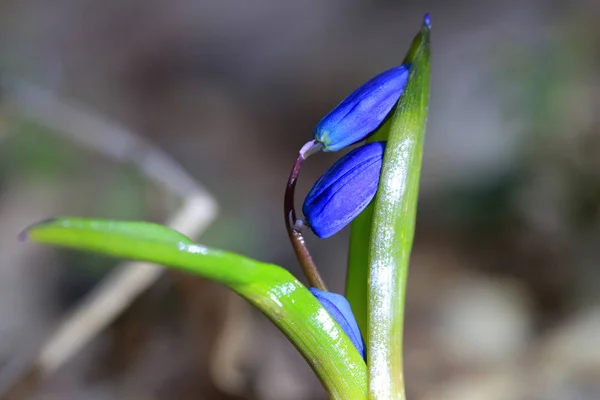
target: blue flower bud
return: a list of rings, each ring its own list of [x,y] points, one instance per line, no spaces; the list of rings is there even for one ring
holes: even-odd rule
[[[340,326],[349,338],[363,358],[365,360],[365,346],[356,320],[352,312],[350,304],[344,296],[334,293],[325,291],[315,288],[309,288],[310,291]]]
[[[314,139],[322,144],[324,151],[336,151],[362,140],[375,131],[384,121],[396,104],[401,95],[408,80],[410,65],[401,65],[380,74],[370,80],[357,89],[346,98],[319,122],[314,132]]]
[[[318,180],[308,194],[304,201],[303,212],[311,229],[318,237],[326,238],[336,233],[342,229],[367,207],[374,197],[378,187],[379,179],[385,147],[385,142],[372,142],[357,148],[347,154],[339,160],[322,176]]]

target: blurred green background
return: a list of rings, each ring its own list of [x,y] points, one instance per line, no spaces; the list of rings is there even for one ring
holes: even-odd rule
[[[32,222],[57,215],[136,219],[164,222],[180,205],[176,197],[155,186],[136,165],[79,144],[102,139],[102,131],[81,129],[70,137],[28,111],[28,103],[14,100],[27,85],[35,85],[60,100],[77,102],[101,120],[116,122],[135,133],[138,141],[163,149],[215,197],[221,212],[199,241],[284,266],[301,276],[286,235],[282,213],[283,190],[294,158],[320,118],[364,80],[400,62],[426,11],[432,13],[432,86],[416,237],[408,286],[405,363],[408,398],[422,400],[600,400],[600,29],[598,0],[558,1],[475,1],[305,0],[301,2],[192,0],[9,0],[0,2],[0,112],[0,381],[10,380],[14,364],[28,360],[67,314],[105,275],[115,260],[17,243],[16,234]],[[298,353],[265,318],[225,289],[195,277],[169,272],[138,298],[117,321],[57,371],[32,388],[25,399],[324,399],[324,391]],[[307,240],[331,290],[344,291],[348,230],[326,240]],[[301,196],[340,154],[321,154],[306,162],[297,191]]]

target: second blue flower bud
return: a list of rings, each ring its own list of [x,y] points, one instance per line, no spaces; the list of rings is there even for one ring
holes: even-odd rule
[[[325,238],[337,233],[363,211],[373,199],[377,191],[386,142],[372,142],[357,148],[347,154],[335,163],[315,184],[305,199],[303,207],[303,212],[311,229],[318,237]]]

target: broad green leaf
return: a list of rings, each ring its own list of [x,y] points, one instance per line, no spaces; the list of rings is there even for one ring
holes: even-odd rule
[[[208,278],[228,286],[258,308],[273,321],[298,349],[319,377],[332,399],[365,399],[367,392],[366,365],[344,332],[310,292],[286,270],[274,265],[260,262],[238,255],[205,247],[194,243],[183,235],[163,226],[149,223],[71,218],[59,218],[34,225],[24,232],[23,237],[38,242],[76,249],[90,251],[122,258],[151,262],[168,266]]]
[[[367,347],[369,378],[369,399],[405,399],[402,349],[405,293],[409,262],[414,234],[423,144],[428,106],[430,71],[430,27],[425,22],[414,40],[405,61],[412,64],[409,80],[392,119],[382,169],[379,187],[373,206],[368,257],[368,322]]]

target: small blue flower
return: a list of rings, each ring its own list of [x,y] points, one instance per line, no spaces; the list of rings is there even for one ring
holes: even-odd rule
[[[303,212],[311,229],[318,237],[326,238],[336,233],[342,229],[367,207],[374,197],[377,191],[385,147],[385,142],[372,142],[357,148],[347,154],[335,163],[315,184],[305,199],[303,207]]]
[[[346,98],[319,122],[314,132],[314,139],[322,144],[324,151],[336,151],[362,140],[375,131],[384,121],[396,104],[401,95],[408,80],[410,65],[400,65],[376,76],[357,89]]]
[[[357,323],[352,311],[349,303],[345,297],[339,294],[325,291],[315,288],[309,288],[309,290],[317,299],[340,326],[344,331],[363,358],[365,360],[365,349],[364,342]]]

